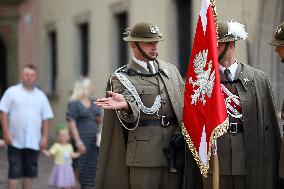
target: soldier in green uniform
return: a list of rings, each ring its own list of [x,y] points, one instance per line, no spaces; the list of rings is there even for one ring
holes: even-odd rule
[[[114,188],[133,189],[180,189],[184,187],[190,188],[190,180],[200,181],[198,186],[202,185],[200,174],[191,172],[198,169],[192,160],[191,154],[186,151],[181,133],[184,83],[176,67],[173,65],[157,58],[158,54],[158,42],[164,40],[158,27],[149,23],[139,23],[127,30],[127,36],[122,39],[130,44],[133,55],[131,61],[125,66],[115,71],[110,77],[107,88],[107,97],[96,100],[97,105],[105,109],[101,145],[96,180],[96,189],[110,189]],[[190,177],[184,180],[184,174],[187,170],[191,170]],[[188,163],[187,169],[184,169],[185,158]]]
[[[275,52],[277,52],[280,58],[282,63],[284,63],[284,22],[282,22],[277,28],[275,33],[272,38],[268,43],[273,46],[275,46]],[[283,101],[281,113],[281,117],[284,121],[284,101]],[[283,165],[283,179],[284,177],[284,163]]]
[[[275,46],[275,53],[276,51],[281,59],[281,62],[284,63],[284,22],[282,22],[277,28],[275,33],[272,38],[268,43],[273,46]],[[279,175],[281,179],[281,183],[283,188],[284,186],[284,140],[282,137],[282,144],[280,156],[279,171]],[[283,101],[281,113],[281,117],[284,121],[284,99]]]
[[[275,46],[275,50],[278,54],[281,59],[281,62],[284,63],[284,22],[282,22],[277,28],[275,33],[271,40],[268,43],[273,46]]]
[[[274,189],[278,188],[278,168],[280,145],[280,133],[277,119],[274,107],[274,103],[270,83],[267,76],[262,72],[236,60],[234,54],[236,41],[247,38],[247,34],[243,25],[236,22],[231,21],[229,22],[223,22],[218,24],[218,54],[220,75],[222,92],[226,98],[225,100],[230,122],[228,132],[222,136],[217,141],[217,145],[220,168],[220,189]],[[209,175],[204,180],[204,189],[212,189],[212,171],[209,169]]]

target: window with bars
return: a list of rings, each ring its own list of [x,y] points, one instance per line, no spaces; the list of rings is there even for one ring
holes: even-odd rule
[[[126,64],[127,64],[128,60],[128,53],[127,44],[124,40],[123,42],[123,38],[125,35],[123,34],[128,24],[128,16],[127,12],[123,12],[116,15],[117,25],[117,30],[118,48],[118,56],[117,54],[118,60],[118,67],[120,67]]]
[[[0,39],[0,97],[2,96],[5,91],[7,87],[7,69],[6,54],[6,50],[4,42]]]
[[[57,71],[58,67],[57,53],[57,35],[56,31],[53,30],[48,32],[49,48],[49,52],[50,58],[49,56],[50,64],[50,88],[52,93],[56,93],[57,87]]]
[[[79,41],[81,49],[80,47],[79,51],[80,49],[80,74],[84,76],[88,76],[89,72],[89,23],[85,22],[78,25],[79,35]]]
[[[178,51],[179,69],[182,76],[182,77],[186,77],[188,67],[191,50],[191,42],[192,42],[191,38],[192,34],[191,27],[192,23],[191,18],[191,7],[192,5],[191,0],[176,0],[177,6],[177,13],[178,33]]]

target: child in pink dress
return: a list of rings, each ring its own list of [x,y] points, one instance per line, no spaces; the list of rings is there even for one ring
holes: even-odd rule
[[[75,185],[75,179],[73,170],[72,165],[72,160],[73,158],[77,158],[81,155],[78,153],[74,153],[73,146],[69,143],[70,137],[68,129],[63,125],[59,125],[57,128],[57,142],[53,144],[49,150],[43,150],[43,153],[48,156],[53,156],[54,160],[54,166],[49,181],[49,185],[52,186],[57,187],[61,189],[72,189]]]

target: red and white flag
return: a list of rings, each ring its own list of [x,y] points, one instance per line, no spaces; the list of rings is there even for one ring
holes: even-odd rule
[[[211,148],[217,138],[227,132],[228,124],[227,112],[223,96],[221,90],[218,62],[217,41],[216,27],[213,14],[212,6],[209,0],[203,0],[198,20],[191,56],[186,80],[184,98],[183,123],[183,134],[190,150],[200,169],[202,175],[206,177],[209,167],[209,162],[211,154]]]

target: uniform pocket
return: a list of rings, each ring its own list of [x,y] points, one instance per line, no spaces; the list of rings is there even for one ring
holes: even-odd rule
[[[128,136],[127,151],[127,155],[126,156],[128,164],[136,163],[140,163],[145,161],[145,156],[146,158],[148,154],[149,156],[149,146],[151,142],[151,131],[150,133],[148,129],[137,127],[134,131],[130,131]]]
[[[146,85],[137,85],[136,88],[139,95],[150,95],[154,94],[154,88],[150,86]]]
[[[134,131],[130,131],[128,137],[128,142],[139,141],[146,141],[151,139],[151,134],[147,128],[138,128],[140,127],[136,128]]]
[[[272,105],[270,99],[265,97],[266,98],[262,98],[263,108],[262,106],[263,116],[263,128],[260,128],[263,130],[263,134],[264,140],[263,138],[264,144],[264,157],[267,164],[271,163],[273,160],[275,153],[276,155],[275,148],[275,146],[278,144],[275,144],[275,134],[277,133],[274,133],[273,126],[274,123],[271,123],[271,119],[270,117],[273,112],[268,111],[274,108],[268,106]]]
[[[144,106],[149,107],[151,107],[153,104],[158,94],[158,90],[154,87],[150,85],[138,85],[137,84],[136,89],[142,102]]]

